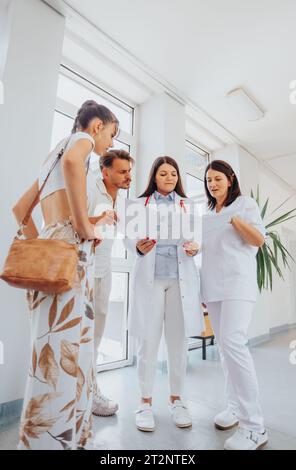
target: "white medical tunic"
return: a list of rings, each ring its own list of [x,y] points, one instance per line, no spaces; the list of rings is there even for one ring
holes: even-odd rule
[[[116,201],[113,208],[113,200],[107,191],[104,183],[99,173],[96,163],[91,166],[90,171],[93,175],[92,184],[89,185],[88,192],[88,200],[92,201],[88,205],[88,214],[91,216],[97,216],[108,210],[116,210]],[[95,263],[94,278],[102,278],[108,275],[111,271],[111,254],[114,241],[112,229],[112,226],[104,226],[106,233],[102,233],[103,237],[103,241],[96,247],[95,254]],[[107,236],[108,232],[110,236]]]
[[[243,240],[230,222],[231,218],[235,216],[252,225],[265,236],[266,232],[260,213],[259,207],[253,198],[244,196],[239,196],[230,206],[224,207],[218,214],[214,209],[206,213],[203,217],[202,258],[201,273],[201,298],[204,303],[228,300],[239,300],[256,301],[258,292],[257,281],[257,267],[256,256],[258,248],[247,243]]]

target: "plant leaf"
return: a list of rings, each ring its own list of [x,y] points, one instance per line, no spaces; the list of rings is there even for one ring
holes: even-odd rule
[[[269,198],[268,198],[265,203],[261,212],[261,218],[264,219],[266,212],[268,206]]]
[[[292,213],[296,211],[296,209],[294,209],[284,214],[273,221],[267,224],[266,227],[267,228],[269,228],[273,226],[278,225],[278,224],[291,219],[295,217],[296,217],[296,214],[295,214],[292,216],[290,216]]]

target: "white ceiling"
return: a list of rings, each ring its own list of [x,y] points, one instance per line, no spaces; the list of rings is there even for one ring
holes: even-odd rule
[[[296,78],[296,0],[109,0],[66,0],[66,3],[115,41],[160,77],[174,86],[182,96],[186,96],[231,134],[236,140],[257,157],[265,160],[290,184],[295,187],[296,161],[296,106],[289,102],[289,83]],[[267,114],[263,119],[253,122],[246,122],[233,112],[229,102],[225,96],[228,91],[242,85],[255,99]]]

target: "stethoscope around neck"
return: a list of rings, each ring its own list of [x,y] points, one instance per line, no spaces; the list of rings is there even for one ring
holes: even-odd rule
[[[184,200],[182,199],[180,199],[179,203],[181,208],[183,209],[184,213],[187,213],[186,206],[185,208]],[[150,195],[146,197],[145,203],[145,207],[147,207],[150,201],[151,197],[151,195]]]

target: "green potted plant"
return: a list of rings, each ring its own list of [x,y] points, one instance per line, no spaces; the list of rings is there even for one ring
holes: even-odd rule
[[[283,273],[280,264],[281,259],[284,268],[288,267],[290,269],[289,260],[295,262],[292,256],[283,244],[277,231],[272,228],[292,218],[296,217],[296,208],[295,208],[279,216],[265,225],[267,238],[264,245],[259,248],[257,255],[257,281],[260,292],[264,289],[268,289],[272,290],[273,282],[273,268],[275,269],[281,279],[284,279]],[[269,201],[268,197],[261,209],[261,203],[260,199],[259,186],[255,197],[252,189],[251,193],[251,197],[255,199],[261,211],[261,216],[263,220],[265,220]],[[288,198],[270,213],[272,214],[282,207],[290,198]]]

